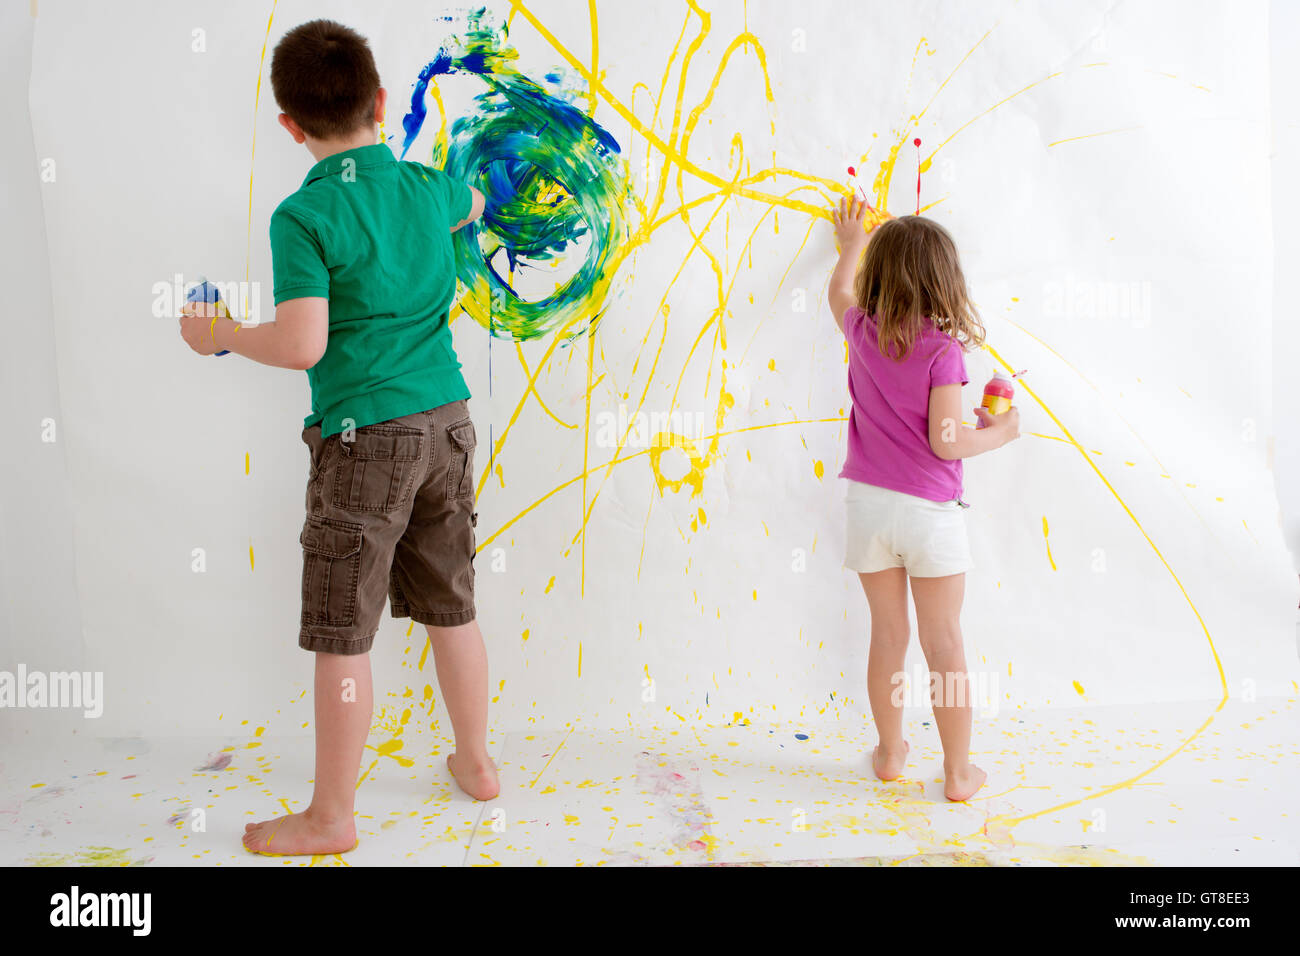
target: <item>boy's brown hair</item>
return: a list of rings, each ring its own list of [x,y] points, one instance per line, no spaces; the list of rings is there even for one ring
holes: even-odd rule
[[[379,75],[366,38],[352,29],[331,20],[319,19],[298,25],[283,36],[274,49],[270,77],[274,96],[281,109],[307,134],[316,139],[341,138],[372,122],[376,95],[380,87]]]
[[[886,221],[874,229],[854,282],[857,305],[877,322],[877,341],[883,354],[900,361],[908,355],[920,336],[926,319],[969,349],[984,343],[985,331],[969,297],[955,244],[945,228],[928,219],[910,215]]]

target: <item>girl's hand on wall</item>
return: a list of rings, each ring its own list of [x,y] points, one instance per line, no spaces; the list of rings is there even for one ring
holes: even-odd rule
[[[852,251],[860,251],[866,246],[868,237],[865,228],[868,205],[865,201],[854,198],[846,197],[841,199],[838,208],[832,212],[832,220],[835,230],[836,242],[842,253]]]

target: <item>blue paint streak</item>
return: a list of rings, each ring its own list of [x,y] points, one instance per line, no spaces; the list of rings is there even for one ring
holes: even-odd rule
[[[399,158],[403,158],[420,131],[427,116],[427,108],[425,102],[429,82],[435,75],[443,75],[451,72],[452,57],[444,48],[439,50],[437,57],[422,69],[413,88],[410,111],[404,116],[402,123],[405,133],[401,154]]]
[[[484,75],[493,71],[492,57],[482,52],[469,52],[454,58],[444,47],[440,49],[436,57],[422,69],[413,88],[410,110],[404,117],[402,123],[405,134],[399,159],[403,158],[418,135],[427,117],[426,96],[429,83],[434,76],[462,73]]]

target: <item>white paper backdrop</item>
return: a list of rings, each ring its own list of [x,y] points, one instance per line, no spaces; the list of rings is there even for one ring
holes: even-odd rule
[[[918,136],[923,143],[922,203],[955,235],[994,350],[1029,375],[1019,397],[1025,438],[966,466],[975,570],[969,577],[964,622],[971,662],[1004,707],[1122,702],[1294,691],[1294,584],[1266,462],[1272,394],[1267,6],[1257,3],[850,3],[713,3],[707,24],[679,3],[598,4],[598,120],[621,144],[636,195],[653,197],[666,163],[613,107],[615,99],[670,143],[679,79],[682,123],[698,109],[688,159],[730,182],[743,148],[743,176],[781,168],[754,188],[780,196],[816,177],[842,183],[852,163],[868,187],[892,145],[902,141],[888,200],[895,213],[914,208]],[[620,270],[592,349],[589,433],[587,341],[492,342],[482,328],[462,316],[454,326],[486,467],[489,434],[505,438],[480,498],[478,605],[492,660],[495,726],[615,726],[863,714],[867,613],[856,579],[841,568],[844,350],[823,302],[834,251],[826,222],[747,198],[717,196],[678,218],[678,166],[668,164],[664,223]],[[36,29],[30,102],[37,157],[55,161],[56,179],[43,185],[63,430],[71,473],[77,585],[90,667],[105,670],[108,700],[98,733],[214,732],[245,719],[299,729],[280,709],[310,684],[310,656],[296,648],[305,449],[297,439],[309,397],[303,374],[190,355],[170,319],[150,317],[154,284],[179,273],[259,280],[270,313],[269,211],[299,184],[312,158],[279,130],[266,72],[253,110],[270,3],[108,5],[42,2]],[[284,3],[276,5],[269,43],[303,19],[332,15],[369,35],[391,102],[386,131],[396,133],[416,75],[454,27],[436,3]],[[598,441],[599,416],[634,411],[643,392],[645,413],[675,411],[719,438],[699,492],[660,490],[647,453]],[[585,2],[526,3],[557,44],[516,13],[509,34],[526,75],[591,66],[592,24]],[[416,672],[420,638],[386,617],[373,654],[378,685],[396,693],[433,681]],[[472,77],[447,77],[439,87],[452,120],[483,87]],[[995,363],[981,352],[969,357],[971,406]],[[687,172],[680,188],[687,203],[717,190]],[[192,549],[206,549],[207,572],[191,572]],[[407,158],[429,156],[430,129]]]

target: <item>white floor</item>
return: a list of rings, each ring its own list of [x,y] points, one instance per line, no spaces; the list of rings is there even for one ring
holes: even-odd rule
[[[913,758],[904,779],[884,785],[869,775],[872,727],[756,725],[684,728],[674,731],[508,733],[491,741],[502,773],[502,795],[488,804],[475,803],[453,788],[443,762],[450,741],[406,726],[375,728],[358,801],[360,845],[347,855],[322,858],[270,858],[246,854],[237,840],[246,822],[306,806],[311,768],[311,738],[245,738],[100,740],[79,738],[54,748],[7,746],[0,785],[0,864],[37,865],[674,865],[1294,865],[1300,862],[1300,812],[1293,810],[1300,759],[1300,698],[1229,703],[1216,713],[1216,702],[1010,713],[977,722],[973,751],[991,778],[982,795],[965,806],[943,800],[938,738],[925,713],[908,722]]]

